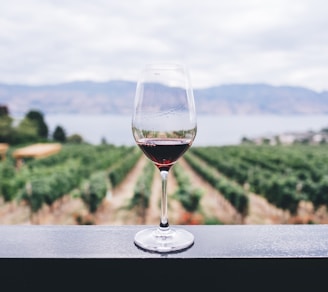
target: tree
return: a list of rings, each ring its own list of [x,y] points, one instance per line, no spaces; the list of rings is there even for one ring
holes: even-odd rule
[[[37,133],[39,137],[46,139],[48,138],[49,130],[48,132],[48,127],[45,122],[44,119],[43,114],[40,112],[35,110],[31,110],[26,114],[26,118],[27,118],[32,121],[34,121],[35,124],[37,128]]]
[[[83,141],[83,139],[81,135],[77,134],[73,134],[73,135],[67,137],[67,142],[70,143],[77,144],[81,144]]]
[[[12,126],[13,120],[10,116],[6,115],[0,115],[0,143],[11,143],[12,137],[12,133],[13,131]]]
[[[0,105],[0,117],[7,116],[9,116],[9,111],[7,106],[5,105]]]
[[[53,134],[53,138],[55,141],[62,142],[62,143],[66,142],[66,134],[64,129],[60,126],[56,126],[56,127]]]
[[[14,144],[28,143],[33,142],[37,142],[39,138],[38,133],[38,129],[35,122],[25,117],[24,119],[20,121],[19,125],[14,129],[13,134],[12,141],[13,139]]]
[[[4,105],[0,105],[0,143],[11,143],[12,133],[13,129],[12,128],[13,119],[9,116],[9,112],[8,107]]]

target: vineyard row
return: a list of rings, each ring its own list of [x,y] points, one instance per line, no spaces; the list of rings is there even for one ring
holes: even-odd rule
[[[247,186],[250,191],[263,196],[270,202],[278,207],[289,211],[294,215],[297,211],[300,201],[304,200],[312,202],[315,208],[328,204],[328,148],[324,145],[319,145],[271,146],[250,146],[241,145],[237,146],[211,147],[203,147],[193,148],[191,152],[221,173],[233,180],[241,186]]]
[[[312,202],[316,208],[328,204],[328,156],[326,146],[254,146],[238,146],[208,147],[192,147],[184,156],[189,165],[193,168],[195,172],[206,180],[226,198],[238,212],[244,216],[248,214],[249,207],[248,190],[263,196],[270,202],[278,207],[296,213],[300,200],[307,200]],[[131,147],[107,145],[96,146],[88,145],[65,145],[60,153],[46,158],[34,160],[27,160],[18,171],[15,167],[15,163],[8,154],[8,158],[0,163],[0,193],[6,201],[17,200],[25,200],[33,212],[38,211],[44,203],[50,205],[65,194],[73,194],[83,199],[91,213],[96,211],[109,190],[120,184],[135,165],[142,155],[141,151],[136,147]],[[178,185],[178,189],[174,196],[188,212],[194,212],[198,209],[202,194],[202,190],[192,187],[192,183],[178,163],[172,169]],[[152,182],[154,174],[154,166],[149,162],[143,170],[135,186],[134,194],[130,203],[130,209],[136,209],[140,217],[145,216],[144,210],[148,208]]]

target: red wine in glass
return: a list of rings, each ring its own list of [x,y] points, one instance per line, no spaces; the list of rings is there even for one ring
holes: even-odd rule
[[[148,158],[153,161],[155,165],[159,168],[160,171],[168,171],[171,167],[188,149],[191,145],[191,141],[187,139],[172,139],[150,138],[146,138],[144,139],[140,139],[137,144]]]

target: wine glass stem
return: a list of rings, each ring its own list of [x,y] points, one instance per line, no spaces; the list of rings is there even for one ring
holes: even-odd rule
[[[162,187],[161,204],[161,211],[160,228],[163,229],[168,229],[169,227],[167,211],[167,205],[168,207],[167,200],[167,185],[168,171],[163,170],[161,171],[160,171],[162,183]]]

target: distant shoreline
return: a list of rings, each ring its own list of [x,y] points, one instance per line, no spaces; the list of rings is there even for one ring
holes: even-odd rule
[[[210,145],[217,146],[224,145],[239,144],[245,136],[250,139],[278,135],[290,132],[299,132],[318,131],[328,126],[328,114],[316,115],[221,115],[205,115],[201,114],[197,116],[198,126],[197,134],[194,145],[203,146]],[[50,132],[54,130],[55,126],[60,125],[66,130],[67,135],[78,134],[82,136],[85,140],[93,144],[99,144],[104,137],[108,143],[119,145],[135,145],[132,135],[131,124],[131,115],[111,114],[94,114],[90,115],[76,114],[49,114],[45,116],[45,120],[49,127]]]

